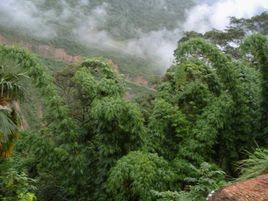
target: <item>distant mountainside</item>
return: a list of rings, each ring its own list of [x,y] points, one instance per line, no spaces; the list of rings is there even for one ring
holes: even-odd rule
[[[0,2],[0,34],[10,41],[22,41],[40,46],[41,45],[48,45],[57,48],[63,48],[70,56],[102,56],[110,58],[119,65],[120,71],[128,77],[133,77],[142,76],[146,79],[150,79],[156,75],[163,73],[165,69],[171,62],[173,49],[175,49],[177,40],[179,39],[178,34],[173,34],[179,26],[184,20],[185,10],[196,3],[191,0],[138,0],[134,1],[130,0],[63,0],[59,1],[49,0],[36,0],[26,1],[4,0]]]
[[[173,29],[177,27],[179,22],[183,22],[185,9],[189,8],[194,5],[193,0],[138,0],[134,1],[130,0],[79,0],[43,1],[45,0],[27,1],[23,0],[19,3],[13,0],[9,1],[4,0],[0,5],[2,5],[2,10],[8,11],[6,12],[1,12],[0,17],[1,17],[0,24],[4,26],[10,26],[14,25],[19,26],[16,23],[16,17],[23,17],[27,16],[32,18],[29,22],[24,23],[26,30],[29,25],[36,25],[37,20],[42,25],[46,25],[58,34],[68,35],[71,28],[76,28],[82,23],[100,30],[104,30],[121,39],[134,38],[141,33],[146,33],[152,31],[156,31],[160,29]],[[12,14],[15,18],[15,19],[5,19],[5,17]],[[6,13],[13,10],[17,10],[18,14],[14,13]],[[18,9],[24,9],[24,11]]]

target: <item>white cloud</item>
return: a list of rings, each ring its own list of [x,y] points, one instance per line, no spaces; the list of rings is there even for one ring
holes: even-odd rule
[[[123,41],[118,40],[109,33],[105,25],[109,17],[107,10],[111,5],[107,2],[94,7],[86,12],[83,12],[85,7],[91,7],[90,0],[78,0],[74,7],[68,4],[66,0],[60,0],[55,2],[63,9],[59,13],[54,9],[42,11],[36,6],[35,1],[23,0],[0,0],[0,25],[8,27],[22,30],[38,38],[43,38],[50,39],[58,36],[58,24],[65,25],[69,28],[69,32],[79,41],[84,45],[105,50],[109,50],[116,51],[120,54],[128,54],[133,55],[154,61],[158,65],[167,67],[172,63],[174,51],[183,31],[188,31],[192,30],[200,32],[206,32],[212,28],[223,29],[229,24],[229,17],[231,16],[248,18],[261,12],[268,9],[268,0],[219,0],[213,3],[207,4],[200,4],[187,11],[187,20],[183,25],[173,30],[167,30],[163,28],[145,33],[140,30],[138,35],[134,38]],[[155,6],[165,7],[165,0],[158,0]],[[47,0],[39,0],[39,2],[44,2]],[[73,22],[71,27],[69,21]]]
[[[229,24],[229,18],[233,16],[239,18],[249,18],[263,11],[268,11],[268,0],[220,0],[210,5],[204,4],[198,5],[189,10],[187,19],[183,27],[187,31],[195,31],[203,33],[213,28],[221,30],[225,29]]]
[[[59,0],[57,3],[63,8],[59,14],[54,9],[43,11],[41,12],[36,5],[32,1],[22,0],[18,1],[14,0],[0,0],[0,25],[15,28],[19,28],[27,33],[32,35],[37,38],[42,38],[51,39],[58,36],[58,29],[57,24],[67,25],[68,27],[70,19],[75,23],[69,30],[73,35],[79,41],[84,45],[104,50],[109,50],[116,51],[120,54],[132,55],[153,61],[158,65],[168,67],[171,63],[173,59],[173,52],[176,47],[176,43],[180,36],[179,29],[169,31],[163,28],[159,30],[146,33],[141,32],[134,38],[123,41],[120,41],[112,36],[106,29],[104,26],[108,18],[107,9],[110,5],[108,3],[104,3],[91,9],[91,10],[85,13],[81,12],[81,9],[86,6],[90,5],[90,0],[79,0],[75,7],[71,7],[66,0]],[[155,6],[164,6],[166,0],[159,0]]]
[[[13,28],[18,28],[25,29],[30,33],[35,36],[42,37],[40,38],[55,37],[56,33],[53,27],[54,26],[49,25],[44,19],[45,18],[38,17],[40,12],[38,8],[35,5],[28,1],[5,0],[1,0],[0,3],[0,23],[5,26]],[[43,15],[51,16],[54,13],[46,12],[48,13],[43,13]]]
[[[92,10],[90,15],[85,18],[86,19],[75,28],[73,32],[82,43],[86,44],[90,47],[94,46],[96,48],[117,51],[121,54],[131,55],[145,59],[149,59],[158,65],[163,66],[167,68],[172,63],[173,57],[173,52],[176,47],[176,42],[180,37],[180,31],[177,29],[170,31],[163,29],[157,31],[153,31],[146,33],[141,32],[134,38],[122,41],[116,39],[101,26],[105,23],[108,17],[106,10],[109,5],[105,3]]]
[[[167,68],[172,63],[173,59],[173,52],[176,48],[177,43],[175,42],[181,37],[181,33],[178,28],[172,31],[170,31],[165,29],[161,29],[163,30],[153,31],[148,33],[142,34],[137,38],[129,40],[127,42],[125,46],[125,50],[141,57],[148,58],[149,58],[162,66]]]

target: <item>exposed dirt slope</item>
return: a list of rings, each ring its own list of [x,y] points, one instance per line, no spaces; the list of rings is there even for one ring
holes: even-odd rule
[[[77,62],[81,61],[83,59],[79,56],[74,56],[69,54],[62,48],[56,48],[52,46],[48,45],[44,45],[40,44],[36,46],[33,46],[32,44],[21,41],[20,40],[19,45],[31,51],[35,52],[45,58],[49,58],[66,62],[66,63],[70,63]],[[6,39],[5,37],[0,34],[0,44],[14,45],[18,45],[18,43],[15,43]]]
[[[39,44],[37,45],[33,45],[29,43],[22,41],[16,41],[18,42],[11,41],[6,38],[2,35],[0,33],[0,44],[13,45],[18,45],[24,48],[36,53],[42,57],[56,60],[65,62],[66,63],[76,63],[82,61],[82,57],[78,55],[72,55],[68,54],[66,50],[62,48],[57,48],[50,45]],[[142,76],[130,77],[132,76],[126,76],[126,79],[134,83],[139,86],[149,87],[148,86],[148,81]],[[115,67],[116,72],[120,73],[119,70],[119,66],[113,63],[113,65],[111,65]]]

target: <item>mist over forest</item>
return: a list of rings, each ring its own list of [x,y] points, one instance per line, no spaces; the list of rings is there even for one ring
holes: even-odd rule
[[[268,201],[268,0],[0,0],[0,201],[243,201]]]
[[[176,48],[176,43],[182,36],[184,31],[195,31],[203,33],[214,28],[216,29],[223,30],[228,26],[230,17],[245,18],[249,18],[268,9],[268,3],[262,0],[250,1],[242,6],[244,0],[212,1],[174,0],[122,1],[118,0],[110,1],[83,0],[75,1],[71,0],[49,1],[40,0],[36,1],[30,1],[2,0],[0,3],[0,26],[23,32],[36,39],[49,40],[58,38],[63,36],[87,46],[93,48],[110,51],[114,51],[125,54],[135,55],[139,57],[147,58],[154,61],[166,69],[173,61],[173,53]]]

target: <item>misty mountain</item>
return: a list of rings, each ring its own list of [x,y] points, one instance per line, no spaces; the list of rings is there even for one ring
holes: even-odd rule
[[[0,2],[1,8],[1,25],[4,26],[16,27],[21,26],[27,31],[34,29],[36,25],[38,25],[47,30],[42,30],[48,35],[40,34],[39,37],[51,37],[57,34],[70,34],[73,28],[78,28],[82,24],[99,31],[105,31],[120,39],[125,39],[134,38],[141,33],[147,33],[151,31],[156,31],[160,29],[173,29],[179,26],[177,24],[184,22],[184,10],[194,5],[193,0],[149,0],[145,1],[141,0],[134,1],[128,0],[75,0],[47,1],[42,0],[32,1],[24,1],[4,0]],[[6,17],[13,15],[12,19]],[[9,23],[4,23],[8,21],[9,19]]]
[[[195,5],[194,1],[190,0],[149,0],[145,1],[141,0],[134,1],[130,0],[62,0],[58,1],[50,0],[32,0],[28,1],[2,0],[0,3],[0,27],[1,33],[7,36],[13,35],[17,38],[21,38],[32,43],[31,40],[47,44],[66,49],[70,55],[95,56],[104,56],[113,59],[115,63],[119,64],[122,73],[131,75],[154,75],[160,71],[164,71],[171,63],[173,59],[173,52],[176,47],[176,41],[180,39],[181,31],[179,28],[185,20],[185,11]]]
[[[58,1],[50,0],[0,0],[0,32],[6,36],[26,40],[30,43],[39,43],[46,44],[65,49],[70,55],[93,56],[102,56],[110,58],[118,64],[122,73],[130,75],[142,75],[146,77],[164,71],[173,61],[173,52],[176,48],[177,41],[180,39],[184,31],[190,31],[205,32],[214,28],[223,29],[229,25],[229,16],[244,17],[250,17],[259,13],[268,8],[267,2],[261,0],[251,1],[246,5],[241,7],[241,0],[234,1],[212,0],[201,0],[197,1],[191,0],[116,0],[62,0]]]

